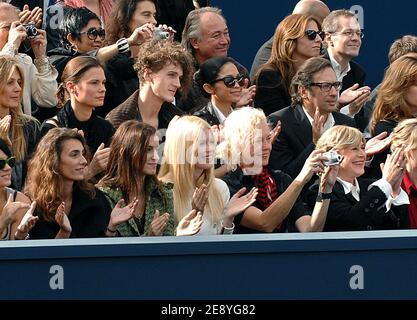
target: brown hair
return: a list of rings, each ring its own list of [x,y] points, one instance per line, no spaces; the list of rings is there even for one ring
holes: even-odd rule
[[[63,200],[64,186],[64,181],[62,176],[59,172],[59,167],[61,155],[65,142],[74,139],[80,141],[83,146],[88,158],[88,149],[84,137],[74,129],[60,128],[53,128],[42,138],[37,147],[33,157],[29,163],[27,182],[25,188],[25,193],[30,197],[32,201],[36,201],[37,208],[43,213],[45,220],[50,221],[54,221],[56,210]],[[95,198],[95,190],[93,185],[85,180],[75,182],[80,188],[92,198]]]
[[[414,116],[410,111],[410,106],[405,98],[405,94],[409,87],[413,85],[417,85],[417,53],[409,53],[399,58],[392,63],[385,73],[380,89],[379,89],[372,116],[370,122],[370,132],[374,134],[377,123],[384,120],[392,120],[398,122],[404,119],[414,117]]]
[[[79,82],[85,73],[89,70],[93,68],[103,68],[99,61],[95,58],[90,56],[79,56],[70,60],[65,67],[61,77],[61,81],[62,81],[58,87],[57,93],[58,105],[63,106],[70,98],[68,90],[66,87],[67,82],[71,81],[75,84]]]
[[[296,48],[297,40],[305,35],[305,31],[309,22],[314,21],[317,25],[320,32],[321,30],[321,25],[317,18],[313,16],[309,16],[302,14],[293,14],[288,16],[283,20],[280,23],[277,27],[275,32],[272,47],[271,55],[267,63],[262,66],[258,72],[256,78],[257,78],[260,72],[266,69],[274,69],[279,71],[282,77],[282,83],[289,92],[291,81],[296,71],[294,66],[292,57]]]
[[[181,83],[181,90],[185,95],[191,87],[193,72],[194,70],[191,56],[178,42],[162,41],[154,41],[147,42],[141,46],[137,57],[137,61],[134,66],[135,69],[138,74],[139,82],[144,84],[144,73],[146,69],[156,72],[160,71],[166,65],[170,63],[182,67],[183,75],[180,81]]]
[[[138,187],[143,173],[142,171],[146,162],[147,154],[146,150],[151,138],[156,134],[156,129],[148,124],[134,120],[130,120],[121,124],[113,136],[110,146],[110,152],[109,159],[105,176],[99,181],[98,186],[103,187],[117,187],[121,189],[123,193],[128,198],[124,198],[127,202],[131,202],[139,193]],[[152,177],[158,183],[156,175]]]

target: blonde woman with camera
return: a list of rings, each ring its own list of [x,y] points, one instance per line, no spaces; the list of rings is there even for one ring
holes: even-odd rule
[[[333,150],[342,156],[337,179],[331,196],[329,210],[325,224],[324,231],[348,231],[392,229],[402,229],[410,227],[407,212],[408,198],[406,193],[400,187],[406,163],[404,151],[400,148],[396,149],[392,154],[388,156],[382,168],[382,178],[378,180],[361,178],[364,173],[366,156],[365,147],[365,141],[361,132],[355,128],[339,125],[326,131],[317,142],[316,149],[327,151]]]

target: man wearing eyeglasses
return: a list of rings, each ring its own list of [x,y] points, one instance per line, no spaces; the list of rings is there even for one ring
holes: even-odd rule
[[[274,128],[278,121],[281,121],[281,131],[277,139],[273,144],[272,150],[269,162],[269,166],[274,169],[282,170],[294,178],[298,175],[311,152],[315,149],[315,145],[318,140],[324,131],[336,125],[344,125],[355,127],[355,121],[351,118],[338,112],[338,106],[339,92],[341,88],[341,82],[338,81],[330,61],[321,57],[313,57],[306,61],[293,78],[290,89],[292,98],[292,105],[288,107],[271,114],[268,118],[268,123]]]
[[[46,55],[46,34],[44,30],[38,29],[31,25],[23,25],[19,20],[19,9],[7,3],[0,3],[0,55],[11,56],[18,60],[24,71],[25,85],[23,89],[23,100],[22,104],[24,113],[30,115],[37,111],[32,109],[32,99],[39,106],[50,108],[54,107],[57,103],[55,94],[57,90],[57,83],[56,79],[58,74],[54,67],[52,67]],[[35,59],[32,63],[32,58],[25,54],[17,52],[20,46],[25,40],[29,44],[33,51]]]
[[[355,63],[352,59],[358,56],[364,34],[356,17],[352,12],[343,9],[333,11],[324,19],[322,27],[326,34],[325,39],[327,46],[327,51],[324,57],[330,60],[333,68],[336,72],[337,80],[343,83],[341,91],[342,92],[339,105],[341,108],[341,112],[351,117],[354,117],[359,129],[363,131],[367,125],[369,119],[365,119],[363,112],[362,107],[367,100],[370,94],[370,88],[364,85],[365,78],[366,74],[359,64]]]

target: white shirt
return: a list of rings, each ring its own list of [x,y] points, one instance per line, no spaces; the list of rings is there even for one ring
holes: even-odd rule
[[[386,208],[386,212],[390,211],[391,205],[399,206],[400,205],[409,204],[409,198],[405,192],[401,187],[400,193],[395,199],[391,195],[392,191],[392,187],[385,179],[381,178],[370,185],[367,190],[370,190],[374,186],[378,187],[385,195],[387,199],[385,203]],[[360,190],[358,181],[355,178],[354,185],[341,179],[338,176],[337,181],[341,183],[343,187],[345,194],[351,193],[354,198],[359,202],[360,200]]]
[[[212,104],[213,108],[214,112],[215,112],[220,124],[223,125],[224,125],[224,123],[226,119],[226,117],[217,106],[213,103]],[[231,107],[231,111],[233,111],[232,109]]]
[[[333,116],[332,113],[329,113],[326,121],[323,126],[323,132],[331,128],[335,125],[335,121]],[[312,118],[304,107],[303,105],[303,110],[307,117],[311,125],[313,126],[313,118]]]

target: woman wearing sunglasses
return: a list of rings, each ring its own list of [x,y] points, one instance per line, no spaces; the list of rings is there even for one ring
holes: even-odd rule
[[[112,210],[102,192],[94,187],[86,178],[85,172],[88,162],[88,150],[84,137],[75,130],[64,128],[54,128],[48,132],[44,138],[40,141],[30,163],[28,177],[25,192],[36,204],[35,215],[40,218],[30,233],[30,237],[34,239],[75,238],[81,238],[104,237],[109,224],[110,220],[121,216],[132,215],[136,205],[135,201],[125,205],[123,201],[119,201]]]
[[[239,73],[237,68],[232,59],[225,57],[215,57],[209,59],[201,65],[199,71],[197,71],[194,77],[201,89],[201,90],[210,100],[206,106],[193,114],[205,120],[212,126],[222,125],[227,117],[233,110],[232,106],[239,101],[242,91],[242,87],[245,83],[245,78]]]
[[[286,17],[278,26],[275,32],[274,39],[272,46],[271,56],[268,62],[262,66],[256,75],[254,81],[257,87],[255,99],[255,107],[261,108],[267,116],[272,113],[281,109],[287,107],[291,104],[290,92],[289,92],[291,81],[300,66],[309,58],[319,56],[324,35],[321,29],[321,25],[315,17],[301,14],[293,14]]]
[[[19,63],[13,58],[4,56],[0,58],[0,138],[6,141],[12,152],[16,158],[16,164],[13,169],[12,176],[12,187],[17,190],[21,190],[25,180],[27,168],[26,161],[32,153],[39,139],[39,122],[31,116],[23,114],[22,109],[22,90],[25,84],[22,70]]]
[[[12,154],[5,141],[0,139],[0,240],[20,240],[27,239],[29,231],[32,229],[38,218],[33,216],[33,212],[35,208],[36,204],[30,202],[29,198],[23,194],[9,187],[11,183],[11,176],[12,170],[16,163],[16,158]]]
[[[96,58],[88,56],[79,56],[72,59],[65,67],[62,77],[62,82],[58,89],[57,96],[61,108],[55,117],[48,119],[42,124],[41,131],[42,137],[51,129],[57,127],[63,127],[81,130],[91,151],[95,154],[88,168],[87,176],[91,177],[95,176],[104,170],[106,166],[109,153],[109,149],[104,147],[109,146],[111,138],[113,134],[113,127],[109,122],[96,115],[95,108],[100,108],[103,104],[106,91],[105,84],[106,78],[102,67]]]

